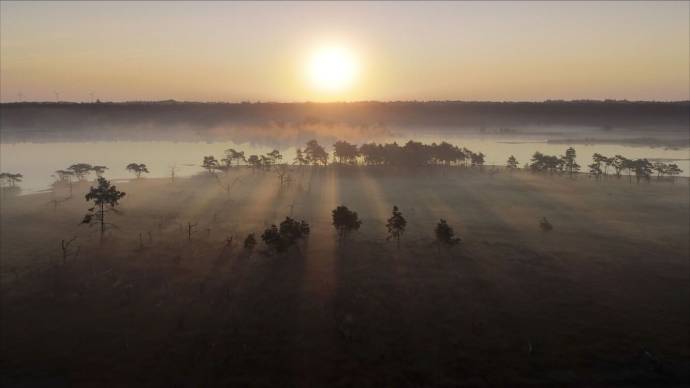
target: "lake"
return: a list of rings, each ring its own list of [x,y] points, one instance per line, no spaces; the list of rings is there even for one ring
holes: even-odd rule
[[[25,176],[21,185],[23,194],[46,190],[54,180],[53,171],[66,168],[71,164],[81,162],[97,165],[106,165],[109,169],[105,176],[111,179],[124,179],[133,177],[124,167],[130,162],[145,163],[151,172],[146,177],[169,177],[173,165],[177,176],[189,176],[203,171],[200,166],[203,156],[213,155],[220,160],[225,149],[232,148],[245,151],[245,155],[266,153],[275,147],[282,152],[286,161],[292,161],[296,148],[303,144],[279,144],[237,143],[230,141],[176,141],[162,140],[150,141],[132,141],[34,142],[0,143],[0,165],[3,172],[21,173]],[[547,143],[544,137],[505,137],[458,134],[421,133],[413,136],[401,135],[375,141],[397,141],[404,144],[410,138],[427,143],[445,141],[486,154],[486,164],[504,165],[509,155],[514,155],[522,166],[536,150],[546,154],[561,155],[570,144],[557,144]],[[577,152],[577,161],[585,172],[594,152],[609,156],[619,154],[629,158],[663,159],[678,164],[683,171],[682,175],[687,177],[690,170],[690,157],[688,148],[671,149],[662,147],[634,146],[607,143],[590,145],[572,144]],[[332,142],[322,141],[330,153]]]

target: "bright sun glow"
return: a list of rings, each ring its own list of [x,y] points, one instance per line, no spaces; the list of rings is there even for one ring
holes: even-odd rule
[[[352,86],[358,73],[358,64],[354,55],[349,51],[343,48],[337,47],[329,47],[318,50],[311,57],[308,67],[308,74],[314,87],[322,91],[335,92],[342,91]]]

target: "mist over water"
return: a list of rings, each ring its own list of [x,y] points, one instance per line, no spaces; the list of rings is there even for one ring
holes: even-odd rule
[[[585,172],[594,152],[610,156],[618,154],[631,158],[661,159],[678,164],[686,177],[690,169],[690,151],[688,147],[636,144],[625,144],[626,139],[645,139],[645,133],[631,130],[602,134],[601,129],[556,127],[540,128],[536,127],[511,130],[473,128],[463,131],[450,131],[446,128],[390,128],[383,126],[331,126],[314,125],[297,129],[274,126],[243,128],[217,128],[203,131],[195,130],[152,128],[118,131],[101,130],[89,131],[82,137],[78,133],[61,131],[32,133],[22,141],[8,141],[6,136],[0,144],[0,164],[3,171],[18,172],[25,175],[20,187],[25,194],[48,189],[54,180],[54,172],[77,162],[108,166],[105,176],[111,179],[130,179],[134,176],[125,169],[126,165],[133,162],[146,164],[151,172],[145,176],[152,178],[170,177],[173,166],[177,177],[190,176],[203,171],[200,165],[204,156],[212,155],[221,160],[224,150],[231,148],[244,151],[246,155],[263,154],[277,148],[283,155],[283,162],[291,163],[297,149],[314,137],[332,153],[332,144],[337,140],[346,140],[356,144],[397,142],[402,145],[409,140],[420,141],[427,144],[444,141],[485,154],[487,165],[505,165],[507,157],[514,154],[521,166],[528,162],[535,150],[546,154],[561,155],[570,145],[577,150],[577,159]],[[683,144],[684,139],[675,132],[656,132],[654,136],[671,144]],[[607,143],[582,144],[583,139],[608,139]]]

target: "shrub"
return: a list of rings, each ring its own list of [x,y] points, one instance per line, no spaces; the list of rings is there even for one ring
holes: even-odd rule
[[[307,236],[310,232],[309,225],[304,221],[297,221],[287,216],[278,228],[275,224],[265,230],[261,237],[265,244],[279,252],[283,252],[293,245],[299,240]]]

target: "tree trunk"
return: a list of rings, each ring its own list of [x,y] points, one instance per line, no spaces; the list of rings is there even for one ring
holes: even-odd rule
[[[104,209],[104,204],[101,204],[100,207],[100,213],[101,211],[100,218],[101,223],[100,228],[100,243],[102,243],[105,229],[105,224],[104,220],[105,216]]]

